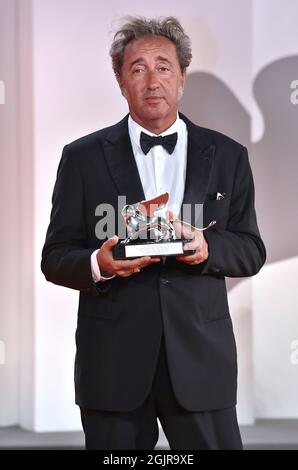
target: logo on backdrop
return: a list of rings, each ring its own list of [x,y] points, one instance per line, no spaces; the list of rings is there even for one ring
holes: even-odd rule
[[[5,344],[4,342],[0,340],[0,365],[4,365],[5,363]]]
[[[290,100],[292,104],[297,105],[298,103],[298,80],[293,80],[290,85],[290,88],[295,91],[293,91],[290,96]]]
[[[290,358],[291,364],[294,365],[298,365],[298,340],[296,339],[297,340],[293,340],[290,346],[290,347],[292,351]]]
[[[5,104],[5,85],[3,81],[1,79],[0,82],[0,105],[3,104]]]

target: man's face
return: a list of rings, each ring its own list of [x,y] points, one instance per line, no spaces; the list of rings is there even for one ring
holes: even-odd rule
[[[118,80],[123,95],[127,100],[131,116],[138,123],[152,132],[159,133],[168,128],[176,119],[178,108],[178,102],[181,96],[186,75],[186,70],[182,75],[177,55],[175,45],[168,39],[162,36],[149,36],[144,38],[130,42],[125,49],[123,65]]]

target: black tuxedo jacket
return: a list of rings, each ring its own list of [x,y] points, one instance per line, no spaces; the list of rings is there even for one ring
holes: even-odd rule
[[[65,146],[59,166],[53,194],[51,218],[42,255],[42,271],[48,281],[80,291],[76,337],[77,350],[75,364],[76,403],[85,408],[104,410],[129,411],[141,405],[149,392],[157,362],[162,332],[165,336],[169,370],[176,398],[183,407],[191,411],[213,410],[232,406],[236,403],[237,365],[235,342],[226,293],[225,276],[236,277],[251,276],[257,273],[265,261],[265,249],[258,230],[254,206],[254,186],[246,148],[220,133],[196,126],[181,114],[180,117],[187,123],[188,137],[187,171],[183,204],[204,204],[204,224],[216,218],[217,224],[205,233],[209,248],[209,259],[200,265],[189,266],[170,256],[165,264],[156,263],[129,277],[116,277],[106,282],[93,283],[90,265],[90,254],[105,241],[96,239],[95,226],[99,219],[95,210],[100,203],[109,203],[117,209],[117,196],[126,195],[128,204],[145,198],[129,138],[127,116],[117,124],[89,135]],[[216,192],[226,193],[225,199],[215,200]]]

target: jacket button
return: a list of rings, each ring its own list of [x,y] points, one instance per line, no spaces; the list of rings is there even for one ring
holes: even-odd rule
[[[166,285],[170,283],[171,282],[167,279],[163,278],[161,278],[161,283],[164,285]]]

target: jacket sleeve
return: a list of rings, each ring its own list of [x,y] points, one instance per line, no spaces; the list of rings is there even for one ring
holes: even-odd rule
[[[228,220],[226,229],[212,228],[204,233],[209,249],[209,256],[202,270],[202,274],[216,274],[231,277],[241,277],[254,275],[260,270],[264,263],[266,258],[266,251],[258,229],[254,203],[254,185],[253,178],[248,158],[247,150],[244,146],[237,164],[230,205]]]
[[[56,181],[53,192],[51,216],[44,246],[42,252],[41,269],[47,280],[53,283],[95,295],[100,295],[108,290],[110,281],[95,283],[92,276],[91,265],[91,255],[95,248],[88,246],[85,212],[84,189],[79,166],[76,156],[72,154],[65,145],[58,168]]]

